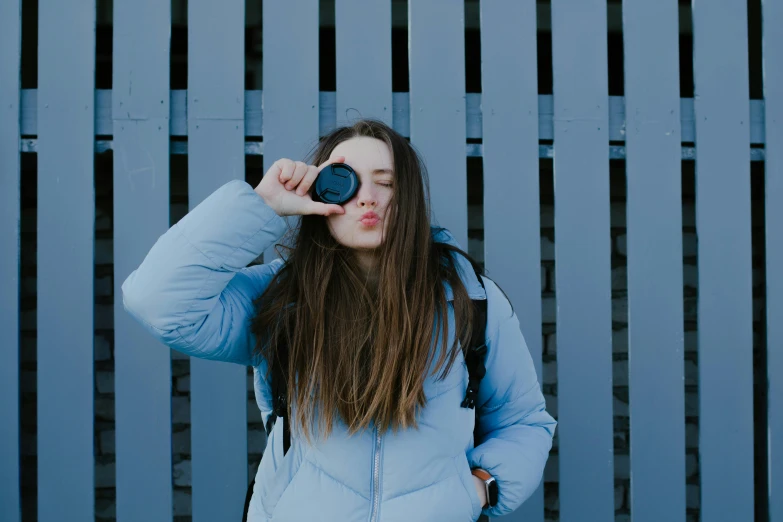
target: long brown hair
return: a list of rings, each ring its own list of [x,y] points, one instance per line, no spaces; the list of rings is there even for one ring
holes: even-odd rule
[[[257,340],[256,349],[272,368],[278,359],[278,350],[288,350],[287,387],[288,405],[295,401],[295,418],[291,419],[309,439],[314,429],[328,437],[338,415],[352,434],[376,425],[382,432],[417,426],[415,413],[427,403],[422,385],[430,373],[441,372],[437,377],[444,378],[451,369],[461,345],[466,347],[471,334],[472,306],[453,256],[467,254],[449,245],[434,241],[430,223],[427,173],[422,160],[410,143],[390,127],[376,120],[362,120],[351,126],[338,128],[320,140],[309,159],[309,164],[322,165],[339,143],[355,137],[372,137],[386,142],[392,154],[394,174],[393,195],[384,219],[389,220],[386,236],[377,252],[378,284],[368,285],[352,251],[333,239],[324,216],[303,216],[282,268],[256,304],[258,311],[251,324]],[[448,305],[443,281],[452,286],[456,336],[448,347]]]

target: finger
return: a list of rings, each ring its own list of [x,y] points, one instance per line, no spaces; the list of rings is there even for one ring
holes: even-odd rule
[[[277,160],[271,165],[263,177],[270,176],[275,176],[279,177],[282,172],[283,165],[282,160]]]
[[[279,179],[282,184],[284,184],[290,180],[294,173],[296,165],[291,161],[284,161],[281,166],[281,172],[279,176]]]
[[[334,163],[341,163],[345,161],[345,157],[343,156],[338,156],[328,160],[322,164],[318,167],[319,174],[321,170],[327,166]]]
[[[292,190],[297,187],[303,178],[306,174],[308,170],[308,166],[304,162],[298,161],[295,164],[295,169],[291,179],[287,182],[286,187],[287,190]]]
[[[304,213],[316,215],[320,215],[327,216],[335,214],[345,214],[345,209],[338,205],[320,203],[320,202],[311,201],[305,206]]]
[[[297,194],[301,196],[307,193],[310,189],[313,183],[317,177],[319,173],[318,168],[314,166],[309,166],[306,175],[304,176],[297,189]]]

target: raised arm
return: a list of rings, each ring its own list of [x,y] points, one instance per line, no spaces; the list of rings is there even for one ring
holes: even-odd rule
[[[238,180],[227,183],[212,194],[158,239],[140,266],[128,276],[122,286],[124,308],[159,340],[177,350],[192,356],[255,366],[252,341],[248,323],[253,314],[253,300],[263,292],[279,266],[279,262],[268,265],[246,267],[283,235],[287,224],[247,183]]]

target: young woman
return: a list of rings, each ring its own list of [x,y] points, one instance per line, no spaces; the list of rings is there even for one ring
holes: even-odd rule
[[[255,190],[243,181],[231,181],[212,194],[158,240],[142,263],[122,285],[125,308],[159,340],[188,355],[254,367],[255,393],[264,422],[275,416],[270,367],[279,364],[287,423],[275,421],[257,474],[248,513],[249,521],[474,522],[482,513],[497,517],[517,509],[539,486],[556,423],[547,412],[534,367],[511,304],[493,281],[479,276],[447,230],[430,227],[426,174],[422,162],[407,140],[382,123],[366,120],[338,129],[320,141],[311,159],[314,166],[281,158],[272,165]],[[333,163],[345,163],[355,170],[360,185],[353,198],[340,206],[312,200],[312,189],[321,169]],[[479,332],[486,345],[486,374],[480,383],[474,409],[464,406],[469,377],[462,348],[469,346],[475,323],[474,302],[486,301],[485,332]],[[251,264],[287,231],[285,216],[301,216],[296,233],[281,258],[264,265]]]

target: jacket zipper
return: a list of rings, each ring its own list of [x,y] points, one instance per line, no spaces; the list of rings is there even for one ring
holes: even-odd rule
[[[381,450],[382,436],[377,427],[376,426],[375,433],[374,462],[373,465],[373,481],[372,504],[372,509],[370,518],[370,522],[376,522],[378,514],[380,498],[380,492],[379,490]]]

